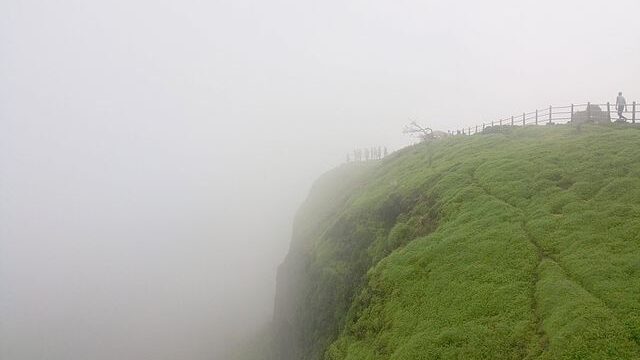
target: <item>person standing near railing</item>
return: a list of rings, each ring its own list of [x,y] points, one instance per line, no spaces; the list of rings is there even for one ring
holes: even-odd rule
[[[616,107],[619,118],[617,119],[627,121],[627,119],[623,114],[626,110],[626,100],[622,94],[622,92],[619,92],[617,98],[616,103]]]

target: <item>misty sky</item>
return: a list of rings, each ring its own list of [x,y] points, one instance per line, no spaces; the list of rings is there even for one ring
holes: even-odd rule
[[[357,147],[385,145],[394,150],[410,142],[400,131],[411,119],[444,131],[555,104],[614,101],[618,90],[624,91],[628,101],[640,100],[640,4],[637,0],[601,1],[336,1],[275,0],[87,1],[0,0],[0,360],[58,360],[223,359],[222,350],[238,336],[250,333],[271,317],[276,267],[286,254],[294,213],[317,175],[343,162],[346,153]]]

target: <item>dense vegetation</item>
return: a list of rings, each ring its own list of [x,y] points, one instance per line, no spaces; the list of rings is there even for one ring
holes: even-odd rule
[[[345,165],[321,179],[299,215],[289,256],[280,269],[271,358],[287,360],[424,359],[640,359],[640,150],[640,131],[634,127],[615,125],[575,128],[564,126],[513,128],[496,134],[451,138],[409,147],[377,163]],[[259,358],[270,358],[264,351]]]

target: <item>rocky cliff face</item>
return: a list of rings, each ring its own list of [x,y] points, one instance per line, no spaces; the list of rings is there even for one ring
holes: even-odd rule
[[[335,222],[338,214],[347,207],[350,196],[366,183],[373,167],[371,163],[354,163],[349,165],[345,165],[324,175],[314,184],[309,197],[298,212],[294,225],[293,237],[288,255],[279,268],[278,273],[274,317],[274,324],[277,334],[275,342],[276,357],[283,360],[309,358],[318,358],[332,337],[336,337],[337,319],[326,319],[326,315],[333,312],[334,299],[325,304],[320,303],[320,299],[315,297],[320,292],[333,293],[335,289],[332,284],[317,284],[318,269],[314,268],[315,264],[315,250],[329,227]]]
[[[337,337],[344,323],[353,299],[364,283],[367,270],[378,261],[413,237],[426,234],[435,228],[435,211],[429,212],[434,205],[425,195],[415,189],[403,192],[398,188],[399,178],[390,178],[381,182],[385,186],[375,193],[369,191],[379,185],[381,162],[350,163],[324,175],[315,185],[308,199],[300,210],[296,219],[290,251],[278,272],[276,303],[273,321],[278,333],[276,342],[277,358],[285,360],[292,359],[320,359],[328,347]]]

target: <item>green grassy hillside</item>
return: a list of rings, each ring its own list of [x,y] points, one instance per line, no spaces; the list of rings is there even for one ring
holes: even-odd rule
[[[452,138],[407,148],[380,162],[346,165],[321,178],[298,216],[290,253],[279,272],[271,358],[264,351],[260,357],[285,360],[432,359],[640,359],[640,130],[629,127],[584,127],[579,131],[568,126],[516,128],[506,133]]]

